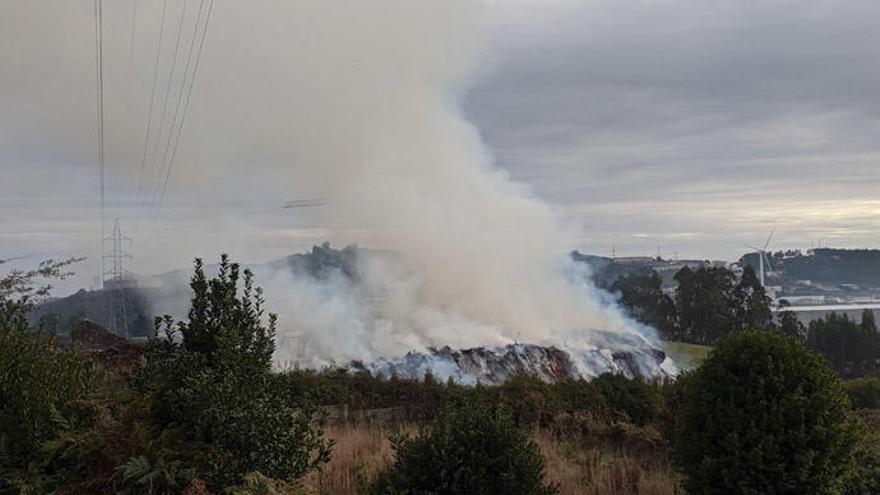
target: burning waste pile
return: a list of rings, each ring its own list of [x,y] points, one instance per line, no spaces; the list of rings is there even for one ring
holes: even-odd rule
[[[315,367],[338,366],[354,371],[365,371],[380,376],[422,379],[428,372],[440,381],[453,380],[464,385],[499,384],[518,374],[531,374],[549,382],[561,379],[581,377],[592,378],[606,372],[620,373],[630,377],[665,378],[678,372],[667,356],[644,336],[636,331],[624,332],[583,330],[570,333],[571,340],[550,344],[512,342],[500,345],[485,345],[457,348],[441,343],[426,343],[418,348],[416,342],[400,356],[401,347],[391,350],[365,353],[366,357],[352,357],[351,352],[330,361],[314,360],[313,352],[321,353],[321,345],[314,332],[299,333],[293,339],[290,333],[283,334],[282,344],[289,349],[299,344],[300,354],[293,360],[302,365]],[[309,254],[296,254],[269,266],[276,276],[280,269],[291,274],[291,280],[296,281],[294,290],[325,295],[323,301],[312,301],[349,312],[343,320],[357,328],[362,327],[366,318],[372,318],[373,331],[398,325],[409,327],[404,321],[391,321],[386,313],[389,307],[400,306],[387,287],[377,287],[364,281],[369,276],[365,269],[381,260],[382,267],[400,260],[393,253],[372,251],[350,246],[337,251],[326,244],[315,246]],[[355,342],[360,338],[356,331],[348,340]],[[406,328],[410,336],[419,334],[418,330]],[[326,315],[316,319],[327,325],[328,319]]]
[[[369,364],[354,360],[348,367],[355,371],[367,371],[375,375],[422,379],[428,373],[443,381],[450,379],[463,385],[488,384],[500,384],[519,374],[533,375],[547,382],[579,377],[592,378],[606,372],[620,373],[628,377],[663,378],[675,375],[676,369],[664,352],[645,341],[639,343],[631,342],[616,346],[614,342],[618,337],[611,334],[602,334],[609,346],[601,348],[594,346],[579,350],[562,350],[554,346],[516,343],[494,348],[480,347],[458,350],[445,346],[439,349],[430,347],[424,352],[409,351],[404,357],[394,360],[382,358]],[[614,352],[615,347],[628,349]],[[593,336],[599,336],[601,332],[594,332]]]
[[[322,237],[338,242],[356,241],[382,250],[320,246],[307,255],[297,255],[254,271],[258,282],[266,289],[267,307],[279,314],[276,358],[281,364],[317,368],[342,365],[405,376],[421,376],[430,369],[437,377],[493,382],[522,370],[550,378],[575,375],[591,377],[605,371],[659,377],[673,372],[668,359],[653,344],[652,331],[626,318],[564,253],[584,244],[584,228],[499,166],[463,107],[469,87],[486,73],[496,26],[490,1],[464,0],[429,2],[382,0],[380,9],[371,2],[348,2],[330,9],[320,1],[294,2],[297,14],[279,17],[275,28],[259,30],[261,57],[252,58],[253,70],[232,71],[224,88],[249,87],[266,58],[274,59],[271,82],[247,93],[259,98],[226,98],[229,118],[217,120],[234,139],[194,162],[175,184],[196,194],[223,192],[224,204],[263,204],[271,198],[297,198],[288,218],[255,221],[251,209],[227,208],[219,224],[233,227],[193,252],[212,256],[219,245],[233,251],[268,252],[267,240],[295,242]],[[291,31],[302,39],[320,39],[321,43],[289,43]]]

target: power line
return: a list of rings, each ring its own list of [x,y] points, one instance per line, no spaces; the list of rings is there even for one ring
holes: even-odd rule
[[[155,151],[158,151],[162,136],[162,130],[164,126],[165,118],[167,111],[168,101],[171,91],[172,83],[176,65],[183,27],[188,2],[184,0],[178,25],[175,47],[173,53],[171,67],[169,71],[169,75],[159,125],[159,130],[156,143]],[[151,206],[155,205],[156,199],[158,192],[158,187],[153,193],[151,202]],[[161,177],[161,169],[160,171],[160,179]]]
[[[177,124],[180,113],[183,97],[192,64],[192,57],[200,26],[204,4],[204,0],[200,0],[199,7],[193,26],[193,31],[186,58],[186,62],[181,80],[180,89],[178,92],[177,99],[168,137],[160,164],[160,178],[164,175],[167,165],[170,150],[172,145],[172,141],[175,137]]]
[[[97,120],[97,148],[99,187],[101,231],[101,238],[103,239],[105,228],[105,166],[104,97],[103,45],[103,5],[102,0],[94,0],[95,40],[96,66]],[[102,261],[102,272],[104,267]]]
[[[143,189],[144,175],[153,117],[156,90],[158,83],[158,79],[160,56],[164,36],[167,7],[168,0],[164,0],[163,4],[159,35],[154,65],[154,72],[150,99],[145,132],[143,151],[140,167],[138,186],[139,217],[144,205],[142,195]]]
[[[201,57],[214,4],[214,0],[209,0],[208,9],[198,48],[196,54],[195,62],[193,68],[193,72],[187,92],[181,119],[176,135],[169,162],[165,175],[160,197],[156,212],[156,217],[158,217],[168,185],[172,169],[175,161],[180,139],[188,110]]]
[[[134,50],[136,34],[137,20],[137,14],[138,0],[133,0],[132,16],[131,25],[131,34],[129,46],[129,55],[130,65],[134,58]]]

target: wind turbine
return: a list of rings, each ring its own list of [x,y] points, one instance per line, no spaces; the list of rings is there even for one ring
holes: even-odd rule
[[[773,227],[767,239],[762,248],[748,245],[746,247],[754,250],[754,252],[758,254],[759,260],[759,277],[762,287],[766,287],[765,272],[765,261],[766,261],[768,269],[772,269],[772,265],[767,254],[767,249],[775,232],[775,227]]]

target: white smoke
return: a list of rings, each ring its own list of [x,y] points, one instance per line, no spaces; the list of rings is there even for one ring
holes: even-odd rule
[[[264,170],[276,185],[281,181],[304,197],[319,198],[328,205],[309,210],[311,221],[331,230],[357,229],[361,243],[393,250],[399,258],[370,258],[360,266],[362,281],[354,285],[342,276],[319,282],[280,272],[265,281],[271,309],[280,311],[279,361],[312,365],[395,356],[434,345],[466,346],[501,345],[517,341],[572,346],[590,346],[590,329],[633,333],[637,327],[604,302],[567,260],[566,253],[575,243],[574,230],[565,226],[554,210],[496,167],[476,128],[464,120],[458,101],[472,79],[479,73],[487,43],[489,5],[480,0],[377,0],[366,2],[342,2],[329,9],[324,1],[299,1],[286,21],[297,40],[274,68],[289,85],[285,107],[296,110],[272,125],[281,127],[286,142],[268,150],[287,149],[289,164]]]
[[[487,64],[493,6],[485,0],[353,0],[328,3],[324,0],[273,1],[259,0],[242,9],[218,3],[199,84],[203,96],[193,106],[188,145],[181,153],[172,191],[202,200],[220,213],[210,215],[209,228],[189,237],[175,231],[175,250],[142,244],[141,258],[216,254],[219,248],[242,260],[265,255],[264,237],[258,237],[260,216],[252,204],[269,201],[274,211],[286,199],[309,198],[314,207],[290,210],[288,231],[297,234],[323,232],[332,240],[393,250],[395,257],[371,257],[359,265],[361,277],[357,285],[342,276],[320,281],[294,276],[284,270],[258,274],[257,282],[265,287],[270,310],[279,312],[278,361],[315,365],[398,356],[430,346],[505,345],[516,341],[581,349],[593,347],[591,329],[637,335],[643,330],[606,302],[565,255],[577,242],[575,231],[553,209],[496,167],[477,130],[464,119],[458,100]],[[221,197],[236,207],[223,210],[211,203]],[[196,208],[188,197],[184,211]]]

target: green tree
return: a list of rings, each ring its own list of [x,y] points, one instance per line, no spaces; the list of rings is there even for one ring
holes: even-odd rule
[[[732,299],[735,323],[735,329],[741,330],[748,329],[767,329],[772,323],[771,301],[755,272],[753,266],[747,265],[733,290]]]
[[[657,272],[652,270],[651,274],[630,273],[626,275],[620,275],[611,286],[609,290],[620,295],[620,303],[633,318],[658,330],[664,338],[677,338],[676,310],[675,304],[671,298],[662,291],[662,279]]]
[[[685,383],[675,432],[674,459],[685,477],[684,485],[691,494],[838,494],[853,467],[853,457],[859,438],[857,423],[849,417],[849,402],[837,376],[824,360],[794,341],[770,332],[745,331],[732,334],[719,342],[707,359]]]
[[[799,342],[804,343],[806,336],[806,328],[800,320],[795,312],[786,309],[788,305],[787,301],[783,300],[779,305],[784,309],[777,314],[777,321],[775,326],[778,330],[780,334],[786,337],[791,338]]]
[[[280,377],[271,372],[271,362],[274,349],[275,315],[264,315],[262,290],[253,286],[252,272],[245,270],[241,285],[238,265],[230,262],[224,254],[216,278],[207,280],[200,260],[196,260],[192,282],[193,298],[187,321],[174,324],[170,316],[157,321],[157,333],[163,336],[151,343],[148,352],[148,366],[141,371],[136,382],[140,390],[152,398],[154,419],[169,429],[184,433],[188,441],[206,445],[203,458],[189,460],[214,490],[242,482],[246,473],[257,472],[280,481],[297,479],[329,459],[331,444],[323,438],[322,419],[316,406],[304,397],[287,397],[279,383]]]
[[[829,313],[824,319],[820,319],[810,322],[807,333],[807,346],[827,357],[835,369],[844,377],[851,378],[876,373],[880,368],[880,336],[877,331],[873,312],[865,311],[860,322],[850,318],[845,314]]]
[[[737,317],[734,311],[733,294],[736,284],[736,278],[732,272],[724,268],[701,268],[695,271],[685,267],[674,276],[679,285],[676,295],[676,303],[682,340],[694,343],[711,345],[718,339],[734,330],[737,326]]]
[[[429,425],[422,427],[417,437],[397,436],[392,439],[396,459],[378,475],[367,491],[371,495],[547,495],[556,493],[556,486],[544,483],[544,461],[537,446],[518,429],[511,409],[502,403],[491,404],[485,401],[468,401],[458,404],[448,404]]]
[[[0,467],[25,465],[35,457],[43,443],[56,434],[71,401],[84,397],[90,385],[90,364],[76,352],[60,350],[52,335],[31,329],[27,322],[27,316],[36,303],[48,296],[50,289],[49,280],[63,278],[71,274],[67,268],[79,259],[70,259],[62,261],[44,261],[36,270],[14,270],[0,279]]]

